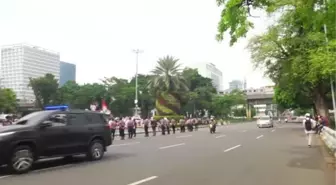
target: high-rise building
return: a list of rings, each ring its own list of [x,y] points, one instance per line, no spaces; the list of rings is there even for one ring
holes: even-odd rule
[[[236,89],[238,90],[242,90],[246,87],[243,86],[245,86],[244,82],[243,82],[239,80],[234,80],[230,82],[229,83],[229,90],[231,91]]]
[[[191,67],[194,68],[196,67],[198,70],[199,74],[205,77],[212,79],[213,84],[218,92],[222,91],[223,89],[223,75],[222,73],[214,64],[210,63],[200,63],[195,65]]]
[[[76,81],[76,65],[71,63],[63,62],[61,60],[60,65],[60,76],[59,85],[62,86],[67,82],[70,81]]]
[[[30,102],[35,100],[35,96],[32,90],[29,86],[29,78],[36,78],[44,76],[47,73],[53,74],[57,80],[59,79],[60,65],[60,56],[58,52],[51,51],[43,48],[26,44],[14,44],[16,45],[3,46],[1,50],[1,70],[0,77],[2,86],[6,88],[10,88],[14,90],[17,96],[17,99],[21,102]]]

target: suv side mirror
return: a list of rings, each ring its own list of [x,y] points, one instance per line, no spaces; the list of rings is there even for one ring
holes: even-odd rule
[[[41,126],[41,128],[51,127],[52,126],[52,122],[48,120],[44,121],[43,121],[40,126]]]

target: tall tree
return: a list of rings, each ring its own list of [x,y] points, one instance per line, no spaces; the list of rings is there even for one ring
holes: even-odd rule
[[[159,115],[169,115],[180,114],[181,102],[181,93],[188,91],[188,87],[186,82],[184,78],[181,73],[181,65],[177,63],[179,60],[171,56],[166,56],[158,60],[157,65],[152,72],[153,78],[149,82],[149,89],[153,89],[155,93],[156,97],[156,109]]]
[[[0,89],[0,113],[4,112],[5,113],[13,113],[16,109],[16,95],[14,91],[10,89]]]
[[[52,104],[55,99],[57,94],[57,90],[59,85],[57,79],[55,79],[54,75],[50,74],[46,74],[45,76],[37,78],[30,78],[29,80],[29,84],[33,90],[33,91],[35,95],[37,106],[40,108],[42,108],[47,105]]]
[[[253,26],[249,18],[248,20],[250,8],[259,8],[270,14],[280,14],[279,18],[276,23],[271,26],[266,33],[255,37],[250,41],[249,48],[252,53],[253,62],[257,66],[262,66],[266,68],[266,73],[277,85],[276,100],[289,103],[287,106],[291,106],[301,104],[305,102],[302,98],[310,99],[318,113],[327,117],[328,112],[326,96],[330,92],[329,83],[331,77],[333,80],[336,72],[334,63],[335,55],[335,1],[331,0],[327,0],[327,14],[322,0],[299,0],[293,1],[281,0],[277,1],[263,0],[251,0],[247,1],[233,0],[218,0],[219,5],[225,5],[222,14],[218,29],[219,33],[217,39],[224,40],[223,35],[225,31],[230,31],[231,40],[231,44],[235,43],[239,37],[244,37]],[[329,29],[327,36],[330,42],[326,46],[324,35],[323,24],[326,24]]]
[[[216,93],[216,90],[212,83],[212,81],[210,78],[206,78],[202,76],[198,73],[197,69],[187,68],[185,68],[182,73],[186,81],[189,88],[189,92],[184,94],[186,95],[182,98],[182,109],[184,112],[195,113],[199,113],[203,112],[199,110],[209,109],[211,105],[212,98],[214,93]]]
[[[111,110],[112,113],[117,116],[121,116],[132,115],[134,106],[135,88],[135,86],[130,84],[126,79],[121,79],[114,77],[108,79],[107,82],[104,83],[107,84],[108,90],[108,97],[109,95],[111,102],[110,100],[109,106]]]
[[[54,103],[61,104],[66,104],[73,108],[77,108],[77,103],[78,93],[81,87],[80,85],[73,81],[67,81],[63,86],[58,89],[57,94],[56,102]]]

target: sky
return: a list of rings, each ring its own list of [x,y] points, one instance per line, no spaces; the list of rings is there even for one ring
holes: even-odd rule
[[[87,83],[98,82],[105,77],[131,78],[135,73],[135,62],[136,56],[131,50],[140,49],[144,52],[139,55],[139,73],[149,73],[155,66],[158,59],[169,54],[179,59],[184,66],[192,67],[196,63],[210,62],[216,65],[223,73],[224,88],[228,88],[228,82],[235,79],[242,80],[246,78],[248,87],[258,87],[273,84],[270,80],[264,77],[262,70],[253,68],[249,53],[245,48],[249,37],[264,32],[269,22],[266,16],[252,19],[256,27],[249,33],[248,38],[243,38],[233,47],[229,47],[229,39],[228,35],[222,43],[216,41],[215,36],[217,32],[217,24],[220,18],[221,8],[217,6],[216,0],[0,0],[0,46],[21,43],[27,43],[59,52],[61,61],[77,64],[77,73],[76,80],[80,83]]]

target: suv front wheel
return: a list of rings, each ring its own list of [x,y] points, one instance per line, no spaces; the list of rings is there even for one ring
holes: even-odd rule
[[[32,150],[29,146],[17,146],[13,151],[10,162],[9,162],[8,166],[12,172],[19,174],[25,173],[29,171],[32,167],[34,162],[34,157]]]
[[[104,146],[102,141],[97,139],[95,140],[94,140],[90,143],[87,155],[88,159],[93,161],[102,159],[104,155]]]

